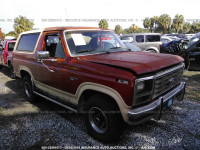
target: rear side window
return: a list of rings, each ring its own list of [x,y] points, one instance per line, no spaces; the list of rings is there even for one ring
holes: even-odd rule
[[[146,35],[146,42],[159,42],[160,40],[160,35]]]
[[[33,34],[25,34],[21,36],[17,49],[17,51],[22,51],[33,52],[37,41],[40,33],[35,33]]]
[[[12,42],[8,43],[8,51],[13,51],[15,44],[15,42]]]
[[[136,37],[136,41],[137,43],[141,43],[144,42],[144,35],[137,35]]]

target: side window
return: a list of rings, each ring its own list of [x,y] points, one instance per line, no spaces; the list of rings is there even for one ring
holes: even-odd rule
[[[46,35],[45,42],[45,47],[46,45],[45,50],[48,51],[49,51],[50,57],[61,58],[65,58],[65,56],[64,52],[60,38],[61,37],[57,34],[53,34],[55,35]]]
[[[13,51],[15,44],[15,42],[12,42],[8,43],[8,51]]]
[[[19,43],[17,47],[17,51],[22,51],[33,52],[37,41],[40,33],[35,33],[31,34],[25,34],[21,36]]]
[[[144,35],[137,35],[136,37],[136,41],[137,43],[141,43],[144,42]]]
[[[160,35],[146,35],[146,42],[156,42],[160,41]]]

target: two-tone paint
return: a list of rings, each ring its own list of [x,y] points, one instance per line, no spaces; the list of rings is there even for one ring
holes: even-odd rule
[[[179,63],[184,60],[178,56],[156,54],[154,53],[126,52],[115,52],[108,54],[102,54],[82,56],[72,56],[69,49],[64,36],[64,33],[69,31],[88,30],[103,30],[98,28],[78,27],[57,27],[53,28],[48,28],[41,30],[22,33],[24,34],[35,33],[40,33],[34,52],[20,52],[16,50],[21,34],[19,37],[13,53],[14,71],[16,75],[21,78],[24,73],[28,73],[31,77],[35,87],[59,98],[74,105],[78,106],[81,102],[81,97],[84,92],[89,90],[95,92],[100,92],[110,96],[115,100],[118,105],[122,115],[125,121],[128,122],[128,112],[132,109],[132,105],[134,89],[135,80],[139,77],[148,75]],[[59,34],[65,55],[65,59],[51,59],[43,60],[44,64],[50,69],[47,69],[39,60],[38,62],[37,51],[45,51],[45,35],[51,33],[55,33]],[[126,85],[117,81],[122,80],[127,81]],[[36,90],[35,93],[39,94]]]

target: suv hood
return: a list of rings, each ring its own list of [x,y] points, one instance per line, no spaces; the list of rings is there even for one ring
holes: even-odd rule
[[[111,66],[116,67],[120,67],[128,69],[130,69],[139,75],[151,72],[164,68],[168,67],[168,66],[176,64],[183,61],[184,60],[180,57],[175,55],[161,54],[155,53],[133,52],[114,52],[109,54],[105,53],[104,54],[90,55],[78,57],[80,58],[80,60],[89,62],[94,63],[99,63],[99,64]]]

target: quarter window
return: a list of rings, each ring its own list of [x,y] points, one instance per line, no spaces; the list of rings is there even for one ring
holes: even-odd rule
[[[22,51],[33,52],[37,41],[40,33],[35,33],[33,34],[25,34],[21,36],[17,49],[17,51]]]
[[[137,35],[136,37],[136,41],[137,43],[141,43],[144,42],[144,36],[142,35]]]
[[[160,40],[160,35],[146,35],[146,42],[159,42]]]
[[[15,42],[12,42],[8,43],[8,51],[13,51],[15,44]]]

